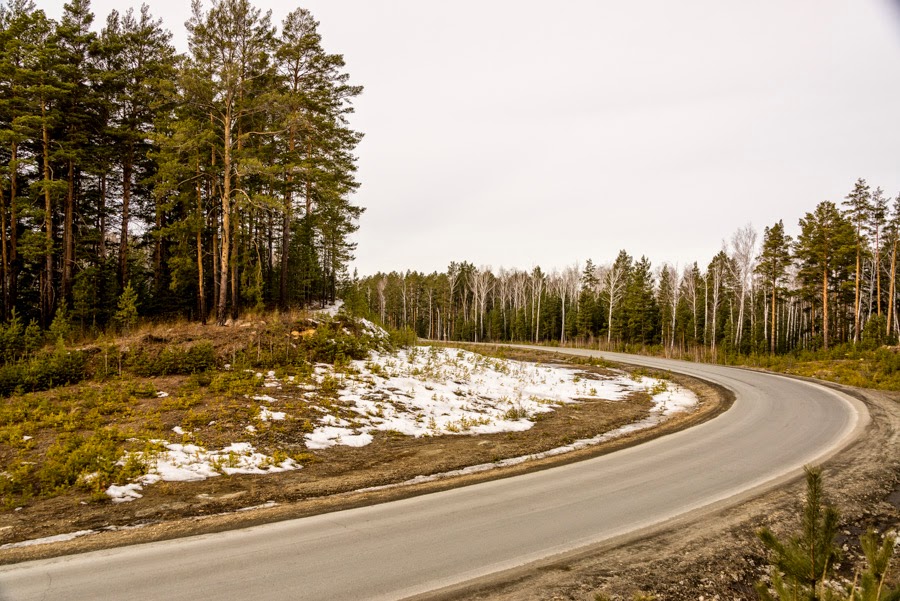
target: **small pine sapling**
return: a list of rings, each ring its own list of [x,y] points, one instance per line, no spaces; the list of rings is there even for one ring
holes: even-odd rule
[[[859,582],[859,587],[854,586],[850,597],[850,601],[900,601],[900,587],[896,588],[888,586],[885,582],[888,569],[893,555],[896,539],[892,536],[885,536],[880,542],[878,535],[870,528],[860,539],[862,549],[867,561],[867,570],[862,573]]]
[[[762,581],[756,585],[757,594],[765,601],[778,599],[782,601],[797,600],[818,601],[822,599],[819,586],[828,576],[839,555],[839,550],[835,542],[839,517],[838,512],[824,497],[821,468],[805,468],[807,486],[806,501],[804,506],[802,531],[785,542],[781,541],[767,528],[760,529],[758,535],[762,542],[770,550],[773,569],[772,585],[775,592],[774,596]]]
[[[138,317],[137,302],[137,294],[129,281],[123,290],[118,300],[118,309],[113,318],[122,330],[126,334],[136,325]]]

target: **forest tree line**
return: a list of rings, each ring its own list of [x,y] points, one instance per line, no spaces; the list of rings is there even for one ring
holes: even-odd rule
[[[13,316],[48,327],[60,308],[81,325],[101,327],[109,321],[124,290],[136,291],[143,316],[184,316],[205,322],[209,315],[221,324],[244,308],[301,305],[332,300],[355,247],[349,238],[363,209],[350,202],[357,185],[354,150],[362,135],[350,128],[346,119],[361,88],[350,84],[342,56],[324,51],[314,17],[302,7],[288,14],[279,27],[246,0],[214,0],[210,8],[195,0],[187,26],[188,53],[179,55],[171,44],[171,34],[144,4],[140,11],[112,12],[96,31],[89,0],[70,0],[58,21],[49,18],[29,0],[8,0],[0,8],[0,318]]]
[[[722,353],[783,353],[801,349],[825,349],[841,343],[876,345],[897,340],[900,330],[897,283],[897,251],[900,240],[900,195],[892,202],[880,188],[873,189],[861,178],[841,203],[822,202],[799,220],[800,234],[793,240],[780,220],[759,233],[750,225],[738,229],[706,265],[696,262],[681,268],[665,262],[655,268],[647,257],[635,258],[623,250],[612,261],[597,265],[591,260],[551,271],[481,268],[467,262],[452,262],[444,273],[425,274],[412,271],[381,273],[356,281],[347,296],[351,306],[394,328],[412,328],[420,338],[462,341],[510,341],[592,345],[609,349],[661,346],[666,353],[717,358]]]

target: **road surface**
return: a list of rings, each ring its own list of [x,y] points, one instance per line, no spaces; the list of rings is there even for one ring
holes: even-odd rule
[[[651,358],[601,353],[609,359],[681,372],[710,380],[732,390],[737,398],[731,409],[706,423],[604,456],[551,469],[379,505],[226,532],[0,567],[0,601],[140,599],[144,601],[398,599],[459,583],[632,532],[797,474],[803,465],[819,461],[852,441],[869,421],[863,404],[817,384],[745,370]]]

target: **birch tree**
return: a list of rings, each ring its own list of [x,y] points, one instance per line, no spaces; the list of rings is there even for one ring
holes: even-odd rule
[[[713,357],[716,357],[717,351],[719,310],[723,295],[726,277],[730,270],[730,265],[729,258],[724,248],[712,259],[707,269],[707,289],[709,290],[711,315],[708,325],[709,331],[710,349]]]
[[[739,349],[742,341],[745,312],[745,305],[749,295],[755,265],[757,232],[748,224],[734,232],[731,240],[732,260],[735,270],[735,274],[738,285],[738,315],[734,333],[734,346]]]
[[[557,274],[552,279],[555,290],[560,297],[561,307],[561,323],[560,344],[564,345],[566,341],[565,331],[566,329],[566,311],[569,300],[575,297],[577,293],[577,289],[580,278],[580,271],[578,265],[566,267],[561,273]]]
[[[881,283],[882,261],[881,255],[882,239],[883,230],[887,216],[888,206],[888,198],[886,198],[882,189],[878,187],[872,192],[871,199],[871,210],[868,225],[868,233],[874,237],[874,253],[873,268],[875,279],[875,286],[876,290],[875,299],[877,315],[882,316],[882,290]]]
[[[611,343],[613,328],[613,319],[615,310],[618,304],[623,298],[628,279],[628,275],[631,268],[632,258],[622,249],[613,264],[607,269],[602,281],[603,289],[603,294],[608,302],[607,337],[607,344]]]
[[[484,316],[486,304],[489,292],[493,286],[493,275],[490,268],[483,266],[479,269],[473,269],[469,274],[468,283],[473,296],[473,305],[476,309],[476,313],[475,343],[479,341],[479,332],[481,332],[483,339]]]

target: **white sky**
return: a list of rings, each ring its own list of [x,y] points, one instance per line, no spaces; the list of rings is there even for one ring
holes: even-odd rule
[[[367,209],[360,222],[356,265],[361,275],[397,269],[443,270],[451,260],[467,260],[479,265],[550,269],[590,258],[599,263],[611,261],[619,249],[660,262],[707,262],[737,228],[751,222],[759,231],[781,218],[793,234],[798,219],[822,200],[841,201],[859,176],[895,197],[900,191],[900,4],[886,0],[810,0],[742,2],[717,0],[559,1],[510,0],[441,2],[369,0],[309,0],[302,3],[320,22],[325,50],[344,54],[353,83],[366,86],[351,124],[366,136],[358,150],[361,187],[354,201]],[[189,1],[149,1],[154,16],[162,17],[180,50],[186,50],[183,22],[189,17]],[[121,11],[141,2],[93,0],[99,25],[113,6]],[[278,21],[297,5],[257,0]],[[61,13],[61,0],[36,0],[54,18]]]

